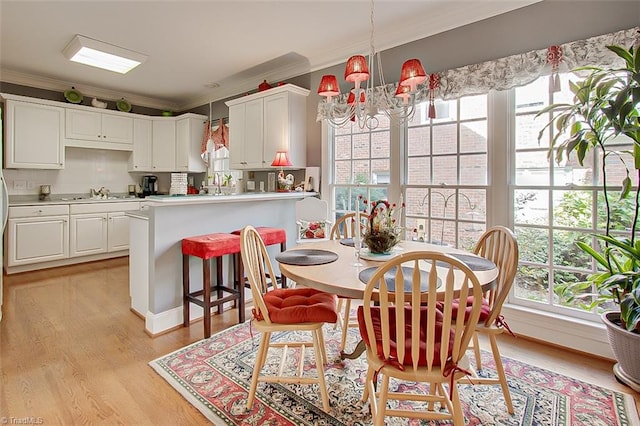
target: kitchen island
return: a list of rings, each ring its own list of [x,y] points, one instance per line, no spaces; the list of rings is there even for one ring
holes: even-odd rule
[[[145,318],[145,331],[153,336],[182,325],[182,262],[181,239],[188,237],[219,232],[228,233],[248,225],[286,228],[288,247],[294,246],[296,240],[295,203],[303,198],[317,195],[312,192],[291,192],[287,193],[250,193],[234,195],[155,196],[147,197],[148,210],[128,213],[130,220],[130,286],[133,311]],[[195,288],[201,288],[202,278],[201,259],[192,257],[190,267],[190,281]],[[202,309],[194,305],[190,311],[192,320],[202,316]],[[275,255],[279,248],[274,247],[268,248]],[[226,269],[230,262],[225,261]]]

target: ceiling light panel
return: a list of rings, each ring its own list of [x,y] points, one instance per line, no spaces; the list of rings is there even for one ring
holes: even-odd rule
[[[62,52],[69,60],[95,67],[124,74],[142,63],[147,59],[146,55],[117,46],[79,35],[76,35]]]

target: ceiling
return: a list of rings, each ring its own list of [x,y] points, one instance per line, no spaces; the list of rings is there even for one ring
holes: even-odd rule
[[[344,62],[351,54],[368,54],[370,31],[370,2],[366,0],[343,1],[331,0],[250,1],[240,0],[107,1],[87,0],[61,1],[0,0],[0,81],[62,91],[73,85],[85,95],[108,99],[128,98],[133,104],[180,111],[255,89],[262,80],[276,82]],[[375,44],[377,50],[383,50],[522,7],[541,0],[411,0],[378,0],[375,4]],[[148,55],[147,61],[124,76],[68,61],[61,52],[76,33]],[[215,82],[219,87],[209,88]]]

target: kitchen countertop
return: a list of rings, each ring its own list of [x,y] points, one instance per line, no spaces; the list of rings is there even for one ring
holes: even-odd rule
[[[314,192],[249,192],[248,193],[225,195],[202,194],[194,195],[173,195],[151,196],[146,197],[144,200],[154,206],[190,205],[195,204],[222,203],[229,203],[274,200],[304,198],[318,194]]]
[[[39,195],[9,195],[9,206],[40,205],[71,204],[101,203],[116,202],[142,201],[146,198],[129,197],[131,196],[124,194],[116,194],[106,199],[102,199],[92,198],[88,195],[80,194],[52,194],[49,200],[39,200]]]

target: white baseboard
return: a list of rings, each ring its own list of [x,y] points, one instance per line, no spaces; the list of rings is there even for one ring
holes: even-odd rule
[[[512,331],[516,334],[586,353],[614,360],[614,355],[610,347],[604,325],[582,320],[564,317],[519,306],[504,304],[502,311],[504,317]]]

